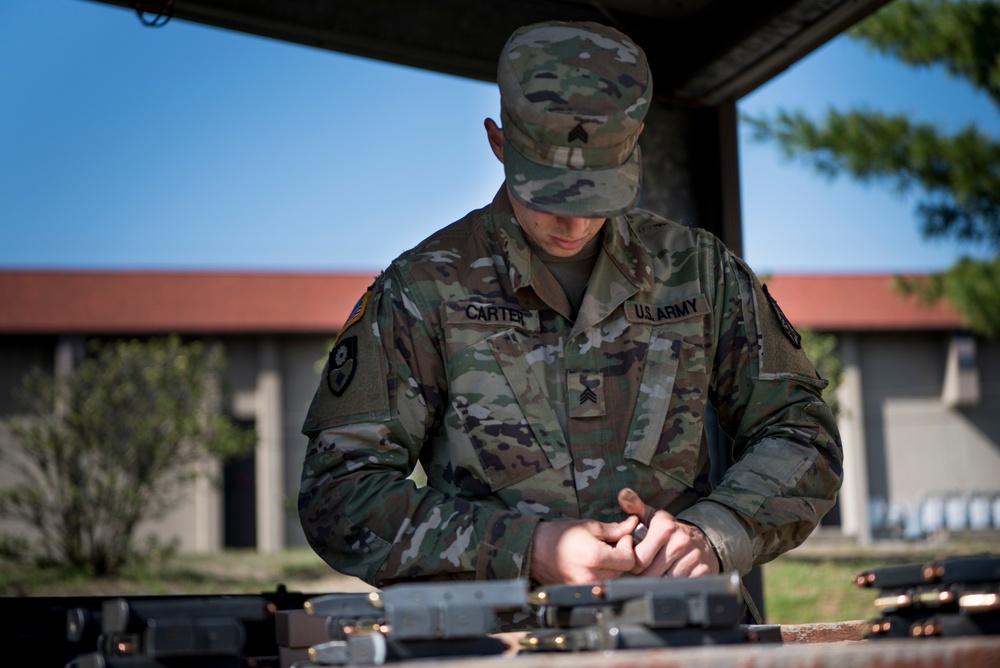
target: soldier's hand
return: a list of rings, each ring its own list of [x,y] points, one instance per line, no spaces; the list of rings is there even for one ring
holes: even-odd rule
[[[632,534],[638,524],[638,519],[631,517],[621,523],[604,523],[594,520],[569,520],[543,521],[538,524],[533,537],[530,570],[531,577],[542,585],[555,584],[581,584],[592,583],[618,577],[633,570],[636,564]]]
[[[658,577],[664,575],[679,577],[690,577],[720,573],[720,563],[716,551],[702,530],[696,526],[679,521],[665,510],[657,510],[644,503],[632,489],[624,488],[618,493],[618,501],[624,511],[640,519],[647,528],[645,537],[634,547],[635,565],[631,571],[635,575]]]

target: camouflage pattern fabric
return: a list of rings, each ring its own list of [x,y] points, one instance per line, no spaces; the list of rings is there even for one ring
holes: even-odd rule
[[[630,486],[648,503],[701,527],[719,552],[723,570],[745,571],[801,543],[832,505],[842,477],[842,452],[834,418],[820,396],[825,383],[785,331],[750,270],[709,233],[681,226],[639,210],[607,220],[594,274],[575,321],[556,281],[528,246],[503,187],[492,204],[447,227],[394,261],[375,283],[362,314],[340,335],[303,427],[308,440],[298,510],[311,546],[335,569],[378,585],[411,578],[527,578],[533,529],[539,521],[576,517],[618,522],[626,517],[615,502],[618,490]],[[717,489],[711,489],[703,423],[709,402],[716,406],[722,428],[735,439],[734,463]],[[420,489],[407,477],[419,460],[429,483]]]
[[[506,139],[504,154],[505,174],[513,195],[528,207],[546,213],[594,217],[618,215],[635,207],[641,181],[640,158],[637,140],[652,97],[652,80],[644,52],[624,34],[606,26],[588,22],[572,23],[549,22],[522,27],[512,34],[499,57],[497,78],[501,97],[501,123]]]

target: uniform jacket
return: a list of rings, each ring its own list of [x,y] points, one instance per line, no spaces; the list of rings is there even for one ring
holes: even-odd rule
[[[311,546],[334,568],[379,586],[406,578],[528,578],[532,533],[538,521],[563,518],[626,519],[615,500],[619,489],[629,486],[645,501],[703,529],[720,556],[722,569],[743,572],[801,543],[832,505],[842,476],[842,452],[834,418],[820,395],[825,384],[801,350],[798,335],[749,269],[714,236],[638,210],[608,220],[588,291],[575,318],[559,285],[528,246],[502,187],[492,204],[443,229],[394,261],[360,302],[333,347],[303,429],[308,438],[299,502],[300,519]],[[720,427],[733,439],[732,464],[713,490],[703,432],[709,403],[715,406]],[[420,488],[408,477],[419,461],[428,483]]]

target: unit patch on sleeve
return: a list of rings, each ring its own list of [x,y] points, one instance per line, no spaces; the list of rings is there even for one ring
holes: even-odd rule
[[[327,364],[328,370],[326,380],[328,387],[333,394],[338,397],[342,396],[350,384],[354,377],[357,366],[358,348],[356,336],[350,336],[337,341],[331,350]]]

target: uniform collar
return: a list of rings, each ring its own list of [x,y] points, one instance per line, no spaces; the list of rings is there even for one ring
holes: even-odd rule
[[[644,291],[651,290],[653,285],[653,269],[649,250],[641,241],[627,214],[609,218],[604,236],[604,246],[607,256],[617,268],[623,278],[629,281],[637,290]]]
[[[605,225],[603,236],[603,258],[599,259],[595,272],[600,270],[606,279],[615,282],[627,281],[634,292],[652,289],[652,265],[649,251],[641,242],[626,214],[609,218]],[[490,208],[495,242],[506,264],[505,269],[514,290],[535,286],[542,274],[551,279],[540,258],[532,251],[514,214],[504,182],[496,194]],[[610,261],[611,267],[603,266],[605,259]]]
[[[533,286],[533,281],[539,274],[543,267],[542,261],[531,249],[520,225],[517,221],[504,183],[495,195],[490,211],[494,238],[500,255],[504,261],[506,272],[514,289],[518,290]]]

